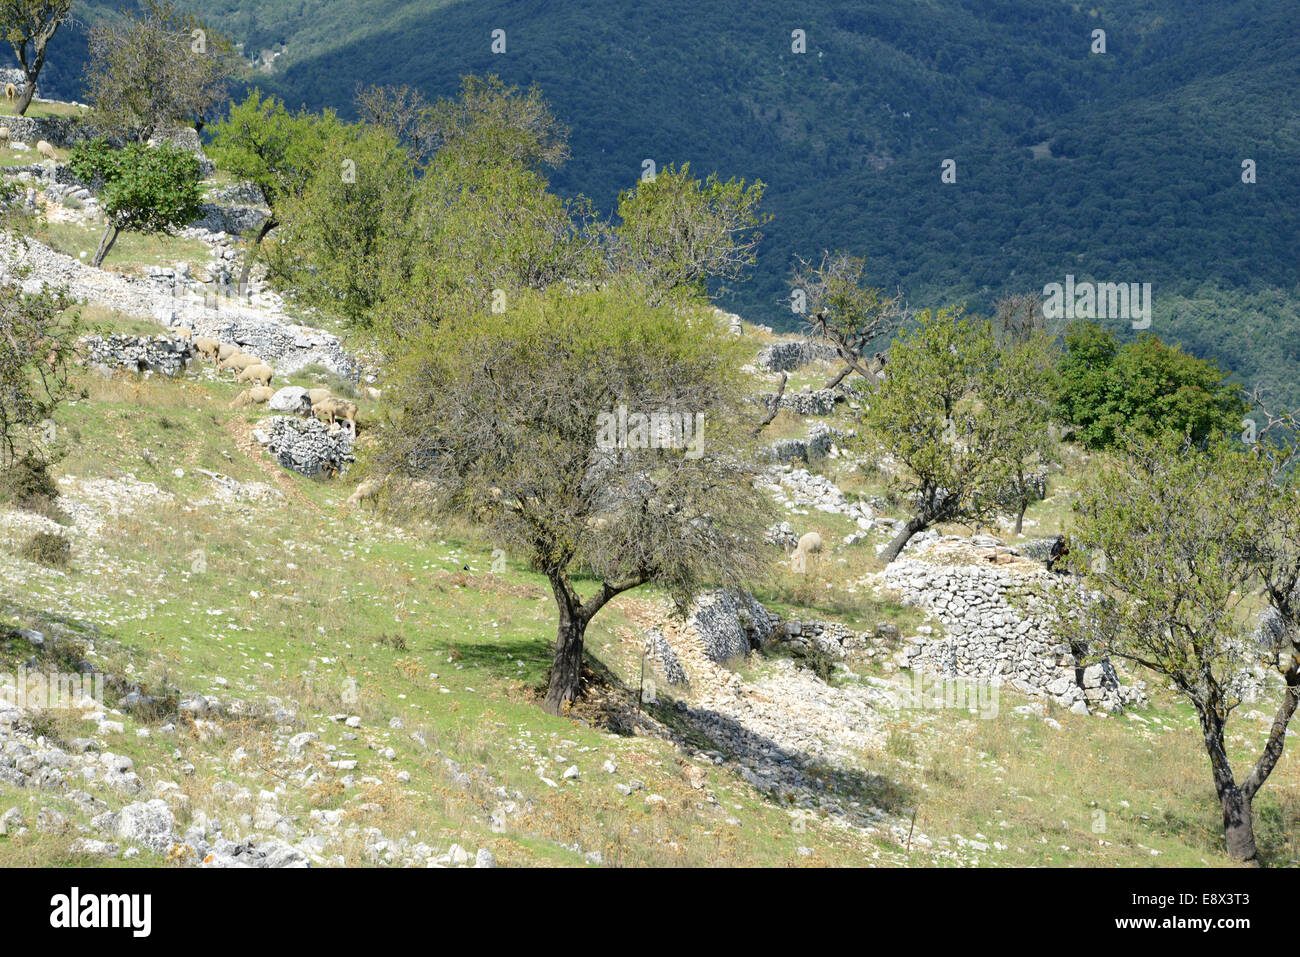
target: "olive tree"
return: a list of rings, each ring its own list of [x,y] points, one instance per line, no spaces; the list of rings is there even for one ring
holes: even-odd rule
[[[940,522],[982,522],[991,519],[1001,507],[996,491],[1005,487],[1012,472],[1008,449],[1031,424],[1005,415],[1003,404],[994,400],[1002,358],[988,322],[966,318],[956,308],[920,312],[916,326],[900,334],[891,345],[888,373],[861,416],[875,446],[902,466],[894,481],[898,492],[913,512],[880,557],[892,562],[915,534]]]
[[[48,45],[59,28],[68,17],[72,0],[0,0],[0,27],[12,47],[26,81],[14,105],[15,115],[24,115],[35,94],[38,78],[46,59]]]
[[[201,132],[210,111],[226,99],[226,88],[235,68],[236,59],[228,39],[207,29],[194,15],[179,11],[169,0],[144,0],[142,13],[104,22],[90,31],[86,74],[87,94],[94,108],[93,121],[107,132],[132,138],[141,143],[178,125],[189,124]]]
[[[547,576],[559,617],[545,708],[558,714],[580,694],[585,633],[594,616],[616,595],[650,582],[666,590],[682,610],[704,585],[739,583],[758,569],[768,508],[753,490],[745,378],[738,369],[747,358],[706,307],[653,308],[624,291],[571,292],[558,285],[544,292],[524,292],[502,312],[449,318],[402,343],[406,351],[389,392],[399,404],[384,432],[379,460],[388,470],[432,481],[428,505],[441,513],[468,516],[508,552]]]
[[[1251,803],[1281,758],[1289,723],[1300,701],[1300,490],[1295,473],[1278,468],[1289,452],[1265,444],[1251,450],[1222,439],[1197,444],[1173,433],[1153,437],[1134,431],[1109,466],[1099,471],[1076,505],[1069,563],[1084,576],[1089,592],[1071,598],[1063,589],[1058,624],[1064,638],[1087,643],[1098,654],[1124,658],[1164,676],[1195,709],[1221,811],[1227,851],[1234,860],[1254,862],[1257,858]],[[1228,753],[1227,728],[1231,714],[1243,700],[1248,672],[1259,665],[1280,673],[1283,687],[1274,720],[1247,774],[1239,778]],[[1269,608],[1262,626],[1250,603],[1261,590]]]
[[[829,342],[835,349],[844,366],[823,387],[833,388],[852,372],[857,372],[870,384],[875,384],[882,367],[865,353],[872,344],[895,331],[904,321],[906,314],[901,292],[891,296],[864,283],[865,261],[842,251],[824,253],[819,263],[814,264],[799,258],[792,281],[795,310],[804,313],[811,335]]]

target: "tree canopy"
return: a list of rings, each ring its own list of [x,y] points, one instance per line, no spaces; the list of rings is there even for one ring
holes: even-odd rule
[[[1169,430],[1201,441],[1215,434],[1236,430],[1247,408],[1240,391],[1212,361],[1198,359],[1150,334],[1143,335],[1135,342],[1121,345],[1113,333],[1091,322],[1079,322],[1066,330],[1064,355],[1059,363],[1059,418],[1076,427],[1078,440],[1092,449],[1115,447],[1124,433],[1134,430],[1151,436]]]

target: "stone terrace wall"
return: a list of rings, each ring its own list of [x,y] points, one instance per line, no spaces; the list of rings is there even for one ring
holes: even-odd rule
[[[892,562],[883,574],[885,583],[901,594],[904,600],[930,610],[941,622],[946,634],[937,638],[915,637],[903,653],[911,668],[940,676],[989,682],[996,678],[1033,696],[1046,696],[1079,713],[1100,707],[1111,712],[1146,701],[1142,686],[1122,686],[1112,665],[1105,661],[1082,668],[1069,645],[1052,633],[1048,617],[1033,594],[1060,585],[1059,579],[1035,563],[943,565],[917,560]]]

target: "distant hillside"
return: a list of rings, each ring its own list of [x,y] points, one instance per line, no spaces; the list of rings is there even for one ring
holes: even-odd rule
[[[1070,273],[1100,280],[1152,282],[1157,302],[1152,330],[1222,360],[1246,382],[1274,381],[1300,403],[1297,306],[1300,188],[1293,162],[1300,139],[1300,45],[1292,7],[1260,1],[1220,3],[1156,0],[1090,8],[1056,0],[870,0],[849,4],[815,0],[795,10],[782,2],[622,4],[608,0],[521,3],[432,0],[197,0],[190,5],[243,45],[250,59],[278,50],[273,73],[252,71],[250,81],[313,109],[332,105],[349,114],[358,83],[413,84],[431,96],[453,93],[462,74],[496,72],[509,82],[539,85],[572,129],[573,160],[554,177],[562,192],[585,192],[606,208],[639,174],[646,158],[765,181],[772,220],[752,280],[728,293],[724,304],[756,320],[787,327],[795,319],[783,305],[792,257],[845,246],[866,256],[880,284],[900,284],[917,306],[963,298],[984,309],[1004,290],[1035,290]],[[66,60],[51,68],[49,89],[75,96]],[[1241,183],[1243,158],[1258,162],[1258,183]],[[940,163],[956,159],[957,183],[940,183]],[[807,53],[791,53],[791,30],[806,30]],[[1105,29],[1107,53],[1090,53],[1091,32]],[[507,53],[491,53],[490,33],[506,30]],[[78,37],[68,35],[54,59],[74,55]],[[110,5],[91,4],[87,18]]]

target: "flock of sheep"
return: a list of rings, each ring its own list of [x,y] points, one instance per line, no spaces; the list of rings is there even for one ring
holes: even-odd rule
[[[207,337],[194,339],[195,348],[202,357],[212,361],[218,373],[234,371],[237,382],[248,383],[250,387],[239,394],[231,404],[231,408],[246,408],[269,401],[276,392],[270,386],[274,373],[272,367],[259,357],[245,353],[237,346]],[[311,404],[310,414],[328,425],[346,421],[355,435],[357,424],[357,404],[332,395],[328,389],[318,388],[306,391]],[[189,330],[178,330],[179,334],[185,339]]]

